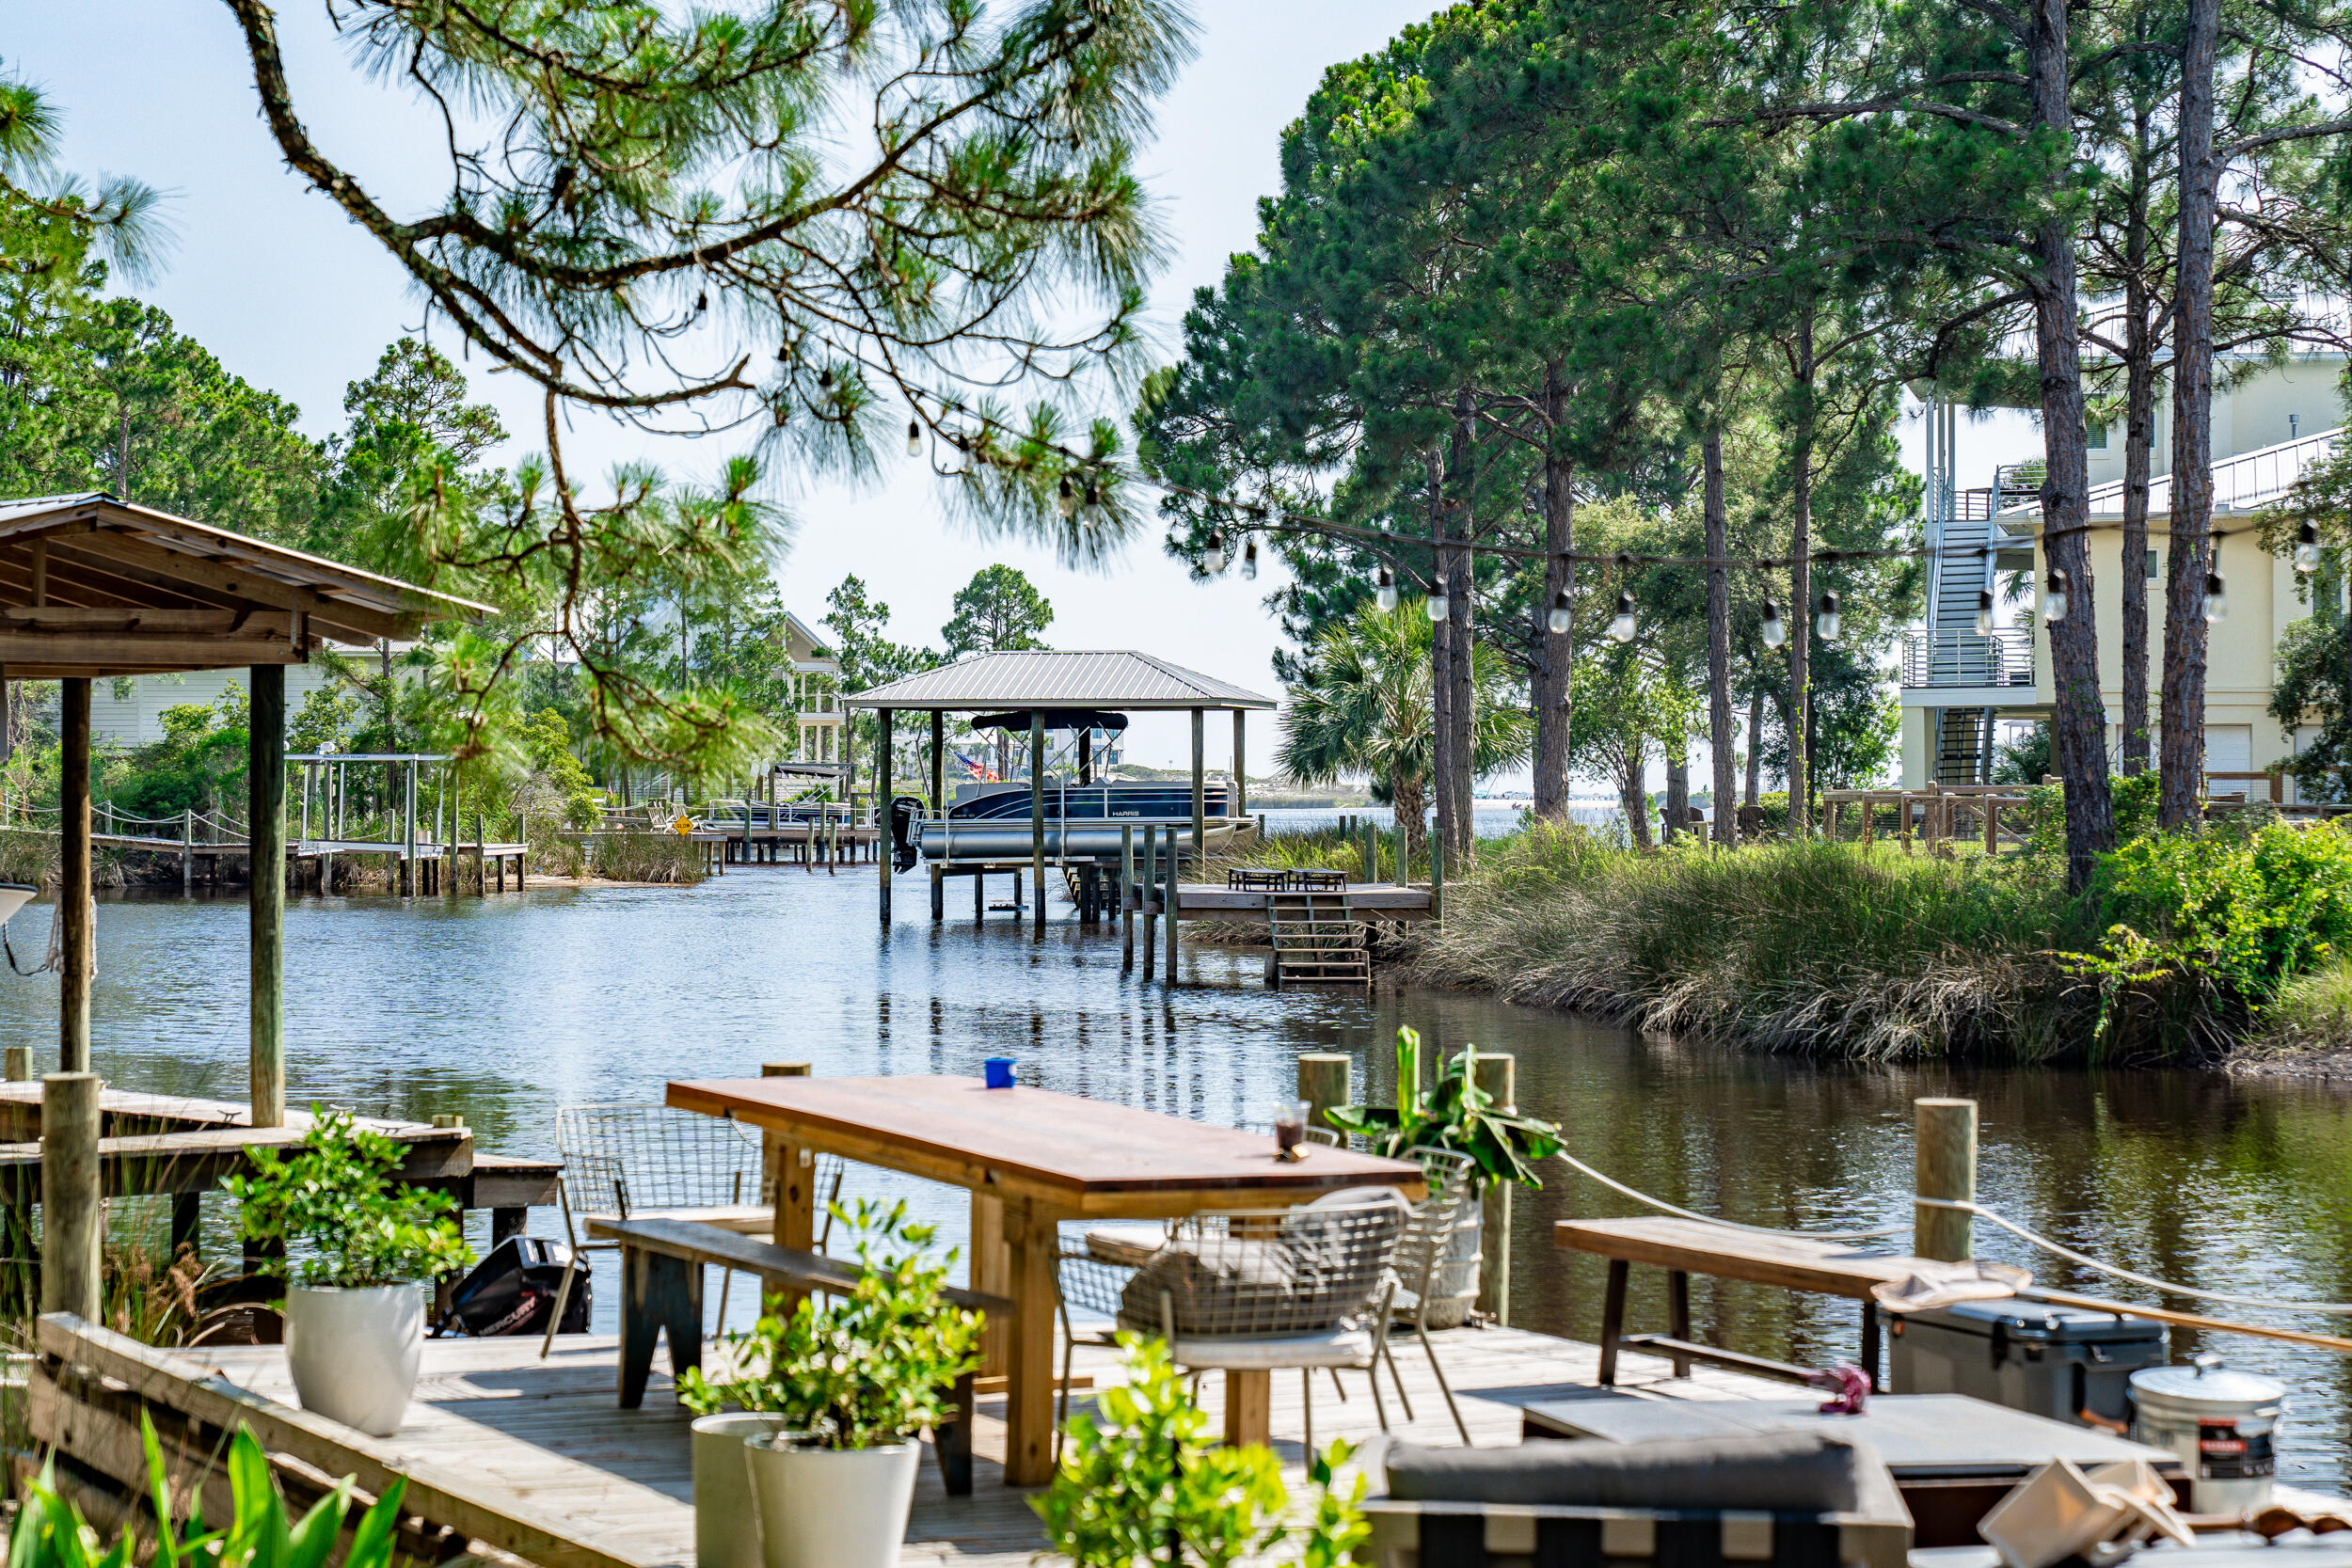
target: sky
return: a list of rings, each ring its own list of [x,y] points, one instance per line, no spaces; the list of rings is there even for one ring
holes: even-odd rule
[[[376,245],[283,166],[259,117],[240,37],[226,8],[208,0],[91,0],[29,5],[18,0],[0,37],[0,65],[42,86],[67,116],[61,162],[72,170],[132,175],[174,193],[169,212],[180,237],[167,271],[139,290],[238,374],[299,404],[305,432],[320,437],[342,426],[342,391],[422,316],[404,273]],[[1057,648],[1137,648],[1273,696],[1279,626],[1263,603],[1280,573],[1197,583],[1162,551],[1153,527],[1100,572],[1071,571],[1027,544],[975,536],[948,519],[939,489],[921,463],[899,455],[876,485],[812,488],[788,498],[798,532],[780,577],[789,607],[813,624],[830,588],[853,572],[893,613],[893,638],[936,645],[954,591],[985,564],[1009,562],[1033,578],[1057,612],[1045,639]],[[1194,0],[1200,55],[1160,105],[1157,140],[1138,160],[1170,241],[1170,261],[1152,293],[1150,327],[1163,360],[1176,357],[1181,314],[1196,289],[1217,282],[1228,256],[1252,245],[1258,198],[1277,189],[1279,136],[1330,64],[1368,53],[1430,12],[1426,0]],[[280,27],[296,101],[316,140],[373,183],[390,205],[428,203],[443,174],[435,131],[405,95],[369,85],[347,68],[316,0],[281,6]],[[2031,449],[2031,426],[2011,414],[1963,430],[1959,468],[1963,487]],[[1139,716],[1128,737],[1130,760],[1161,767],[1185,760],[1189,742],[1182,716]],[[642,451],[680,476],[707,476],[726,450],[717,441],[644,443],[612,436],[609,451]],[[536,405],[509,376],[476,376],[474,395],[501,405],[510,431],[536,428]],[[1254,720],[1253,771],[1263,768],[1275,736]],[[1903,431],[1907,459],[1917,467],[1922,439],[1915,420]],[[583,425],[575,438],[593,450],[599,433]]]

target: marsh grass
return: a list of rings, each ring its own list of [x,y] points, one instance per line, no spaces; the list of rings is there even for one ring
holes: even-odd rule
[[[702,880],[701,846],[676,833],[662,832],[603,834],[588,841],[586,863],[589,872],[596,877],[618,881],[689,884]]]

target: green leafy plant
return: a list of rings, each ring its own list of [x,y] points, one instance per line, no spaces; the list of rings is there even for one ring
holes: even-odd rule
[[[240,1204],[243,1237],[285,1249],[260,1263],[261,1271],[304,1287],[373,1287],[415,1282],[464,1268],[475,1259],[454,1219],[459,1205],[449,1196],[399,1184],[393,1179],[403,1158],[399,1142],[359,1125],[350,1114],[314,1109],[315,1120],[294,1153],[256,1149],[252,1173],[224,1178],[223,1188]]]
[[[325,1568],[337,1546],[353,1497],[349,1477],[299,1519],[292,1519],[264,1449],[247,1428],[238,1428],[227,1463],[234,1516],[224,1529],[208,1529],[199,1508],[183,1527],[174,1527],[170,1490],[161,1448],[151,1419],[142,1412],[141,1430],[149,1472],[151,1506],[162,1524],[151,1554],[140,1552],[135,1537],[127,1531],[108,1547],[74,1507],[56,1491],[51,1466],[25,1485],[8,1539],[8,1568],[127,1568],[135,1561],[151,1561],[165,1568]],[[393,1532],[405,1482],[399,1478],[358,1520],[341,1568],[390,1568],[394,1553]]]
[[[1119,1339],[1127,1376],[1097,1400],[1098,1416],[1077,1413],[1069,1419],[1062,1459],[1051,1487],[1032,1503],[1045,1525],[1049,1547],[1084,1568],[1127,1568],[1136,1563],[1192,1564],[1218,1568],[1248,1559],[1262,1560],[1285,1544],[1295,1546],[1301,1568],[1341,1568],[1370,1532],[1361,1516],[1362,1477],[1344,1492],[1334,1484],[1334,1473],[1351,1451],[1344,1443],[1331,1445],[1311,1466],[1320,1497],[1310,1521],[1295,1527],[1281,1523],[1289,1499],[1275,1454],[1264,1446],[1228,1447],[1192,1399],[1163,1341],[1121,1333]]]
[[[940,1295],[955,1254],[930,1255],[935,1228],[911,1222],[903,1200],[889,1208],[862,1199],[850,1211],[834,1205],[834,1217],[850,1227],[861,1274],[852,1292],[821,1305],[811,1295],[786,1312],[775,1296],[751,1331],[729,1337],[729,1364],[741,1370],[728,1382],[712,1382],[692,1369],[679,1378],[678,1398],[699,1416],[732,1408],[777,1416],[779,1428],[833,1449],[864,1449],[900,1441],[941,1420],[950,1386],[977,1365],[983,1314],[949,1305]]]
[[[1503,1110],[1474,1081],[1475,1047],[1469,1045],[1442,1064],[1433,1085],[1422,1088],[1422,1040],[1410,1026],[1399,1028],[1396,1046],[1397,1087],[1393,1107],[1357,1106],[1330,1109],[1327,1118],[1341,1131],[1368,1138],[1391,1158],[1414,1147],[1436,1147],[1469,1155],[1482,1181],[1511,1180],[1533,1188],[1542,1184],[1534,1165],[1561,1148],[1558,1124]]]

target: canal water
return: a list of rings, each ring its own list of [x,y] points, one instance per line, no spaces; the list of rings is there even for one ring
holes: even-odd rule
[[[668,1078],[753,1076],[764,1061],[809,1060],[821,1074],[978,1073],[983,1057],[1017,1057],[1024,1080],[1059,1090],[1225,1123],[1268,1119],[1290,1093],[1299,1052],[1348,1052],[1369,1094],[1388,1095],[1395,1027],[1408,1022],[1449,1050],[1467,1042],[1517,1054],[1521,1106],[1562,1122],[1580,1158],[1664,1200],[1753,1224],[1837,1229],[1909,1224],[1912,1099],[1931,1093],[1975,1096],[1983,1107],[1982,1199],[2077,1249],[2163,1277],[2227,1291],[2320,1302],[2352,1300],[2352,1098],[2318,1085],[2177,1073],[1851,1068],[1692,1047],[1569,1017],[1453,994],[1269,993],[1258,952],[1188,948],[1176,988],[1121,975],[1116,935],[1081,934],[1059,909],[1041,941],[1004,911],[975,927],[966,886],[952,889],[948,923],[930,925],[922,883],[901,882],[897,925],[879,932],[871,866],[827,877],[791,868],[743,867],[692,889],[543,889],[485,900],[294,899],[287,914],[290,1098],[418,1118],[455,1111],[492,1150],[552,1153],[558,1105],[658,1100]],[[246,1094],[246,911],[243,900],[126,897],[101,904],[93,1017],[95,1064],[112,1085],[242,1100]],[[1515,1323],[1590,1339],[1597,1330],[1600,1264],[1560,1259],[1547,1243],[1551,1219],[1636,1212],[1629,1203],[1560,1167],[1515,1211]],[[2294,1388],[2282,1470],[2307,1484],[2342,1484],[2351,1454],[2346,1362],[2259,1340],[2225,1339],[2217,1348]],[[1817,1366],[1855,1352],[1852,1306],[1694,1280],[1695,1322],[1733,1347]],[[55,978],[0,978],[0,1043],[27,1043],[55,1064]],[[2096,1291],[2100,1280],[1979,1227],[1981,1252],[2030,1265],[2044,1284]],[[961,1241],[961,1196],[870,1174]],[[1663,1328],[1663,1285],[1636,1270],[1633,1325]],[[48,905],[15,922],[19,953],[42,950]],[[2343,1331],[2344,1321],[2240,1308],[2261,1321]],[[613,1292],[600,1279],[596,1316],[610,1323]]]

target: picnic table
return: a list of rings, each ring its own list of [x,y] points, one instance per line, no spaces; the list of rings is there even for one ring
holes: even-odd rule
[[[1686,1376],[1694,1360],[1789,1381],[1803,1376],[1803,1369],[1696,1342],[1692,1338],[1688,1281],[1691,1274],[1758,1283],[1792,1291],[1846,1297],[1862,1303],[1860,1362],[1875,1388],[1879,1386],[1880,1329],[1871,1287],[1906,1277],[1930,1264],[1916,1258],[1786,1233],[1764,1232],[1666,1216],[1555,1222],[1555,1245],[1609,1259],[1600,1339],[1599,1383],[1613,1386],[1619,1349],[1626,1345],[1667,1354],[1677,1377]],[[1669,1330],[1665,1335],[1623,1333],[1629,1266],[1636,1262],[1663,1268],[1668,1272]]]
[[[668,1105],[757,1126],[779,1142],[774,1241],[783,1246],[810,1249],[814,1239],[813,1190],[803,1172],[820,1151],[963,1188],[972,1195],[971,1286],[1013,1301],[1012,1322],[991,1330],[985,1372],[1006,1376],[1007,1483],[1036,1486],[1051,1479],[1055,1381],[1056,1255],[1058,1225],[1066,1220],[1121,1218],[1172,1219],[1201,1212],[1289,1207],[1352,1186],[1396,1186],[1417,1200],[1426,1189],[1419,1165],[1320,1145],[1298,1162],[1279,1161],[1272,1137],[1026,1086],[992,1090],[969,1076],[853,1077],[670,1083]],[[1236,1442],[1265,1442],[1270,1416],[1270,1373],[1227,1372],[1227,1436]]]

